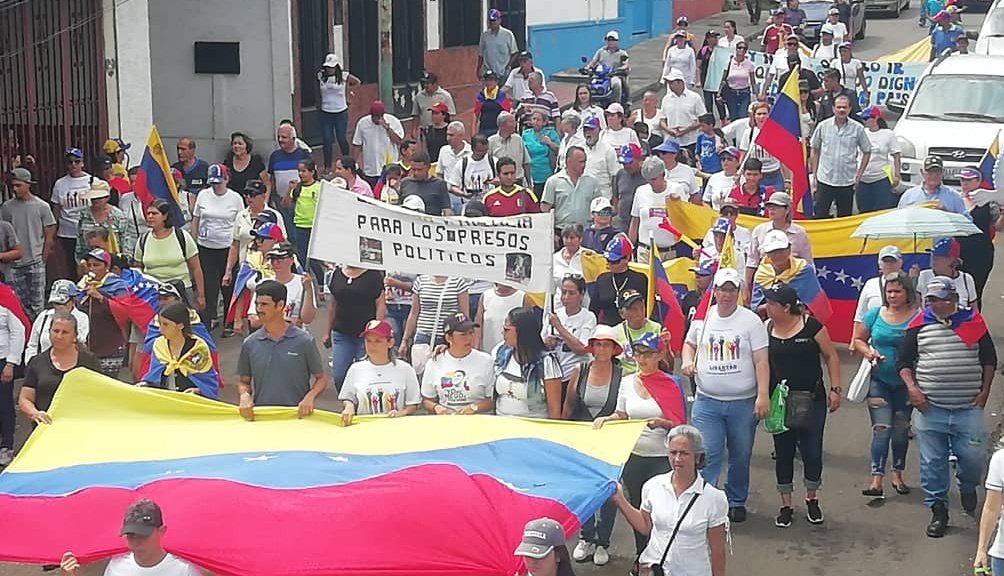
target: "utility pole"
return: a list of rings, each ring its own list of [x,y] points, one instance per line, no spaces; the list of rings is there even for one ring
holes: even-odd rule
[[[390,112],[393,113],[393,71],[392,48],[392,0],[378,0],[378,22],[380,49],[379,62],[379,97],[385,104]]]

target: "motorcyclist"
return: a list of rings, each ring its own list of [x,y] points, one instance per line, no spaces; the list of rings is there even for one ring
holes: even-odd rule
[[[602,62],[611,72],[611,102],[624,102],[628,93],[628,75],[630,68],[628,61],[628,52],[619,47],[619,35],[617,31],[611,30],[605,36],[606,45],[598,49],[586,67],[590,70],[594,70]]]

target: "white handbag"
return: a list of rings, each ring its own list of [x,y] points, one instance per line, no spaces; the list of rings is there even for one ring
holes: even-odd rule
[[[868,358],[863,358],[856,373],[849,383],[847,391],[847,400],[851,402],[858,403],[864,402],[868,396],[871,380],[870,376],[872,365]]]

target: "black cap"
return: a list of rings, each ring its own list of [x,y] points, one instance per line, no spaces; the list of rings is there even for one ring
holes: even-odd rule
[[[474,322],[461,312],[459,312],[447,318],[445,322],[445,334],[449,334],[455,332],[467,332],[481,326]]]
[[[264,182],[256,179],[247,181],[243,190],[243,194],[247,196],[256,196],[267,192],[267,188]]]
[[[120,532],[121,535],[133,535],[143,537],[150,536],[155,531],[163,525],[163,519],[162,512],[158,505],[150,500],[144,499],[133,504],[126,510],[122,528]]]
[[[256,216],[254,222],[254,228],[256,229],[261,226],[268,223],[278,224],[277,216],[273,212],[269,211],[263,211]]]
[[[105,156],[98,159],[99,169],[102,170],[110,169],[113,167],[114,163],[112,159],[106,156]]]
[[[618,308],[621,309],[627,308],[637,301],[644,299],[644,296],[638,291],[634,289],[629,289],[622,291],[618,298]]]
[[[482,74],[482,78],[483,80],[492,79],[498,80],[498,76],[494,71],[490,69],[486,69]]]
[[[940,171],[943,170],[943,162],[941,158],[936,156],[927,156],[924,161],[923,166],[923,170],[928,171],[932,170],[936,170]]]
[[[782,305],[789,305],[794,306],[799,303],[798,295],[795,289],[787,284],[779,283],[762,291],[765,299]]]
[[[420,77],[420,83],[434,83],[438,81],[438,78],[436,74],[428,71],[423,71]]]
[[[177,286],[171,282],[160,283],[157,289],[157,293],[158,297],[174,297],[182,300],[182,295]]]
[[[291,244],[287,242],[283,242],[274,246],[272,249],[267,252],[266,256],[269,260],[289,258],[293,257],[295,252]]]
[[[524,50],[519,53],[518,56],[517,60],[522,60],[527,59],[532,60],[533,56],[531,52]]]

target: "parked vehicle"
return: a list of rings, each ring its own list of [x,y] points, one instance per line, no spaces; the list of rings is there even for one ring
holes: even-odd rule
[[[866,13],[870,14],[879,13],[893,17],[898,18],[901,12],[910,8],[911,0],[865,0]]]
[[[973,51],[975,54],[998,55],[1004,55],[1004,0],[997,0],[992,7],[988,10]]]
[[[834,4],[829,0],[802,0],[799,7],[804,10],[807,18],[803,33],[803,40],[806,45],[813,46],[818,42],[820,26],[826,21],[827,12]],[[865,36],[867,23],[866,19],[865,0],[852,0],[851,7],[851,21],[849,27],[849,35],[856,40],[862,40]]]

